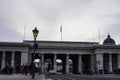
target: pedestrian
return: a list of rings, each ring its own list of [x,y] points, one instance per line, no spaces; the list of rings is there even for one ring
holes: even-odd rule
[[[8,62],[5,66],[5,73],[8,74],[9,74],[9,66]]]
[[[26,76],[28,72],[28,65],[26,63],[24,66],[24,72]]]
[[[17,65],[15,66],[16,72],[17,75],[19,72],[19,66]]]
[[[32,74],[32,64],[30,64],[29,67],[29,72],[31,76]]]
[[[11,66],[10,65],[9,70],[10,74],[13,74],[13,67]]]

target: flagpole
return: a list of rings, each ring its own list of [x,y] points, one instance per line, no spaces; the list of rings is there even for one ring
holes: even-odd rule
[[[23,40],[25,40],[26,34],[26,26],[24,26],[24,35]]]
[[[100,27],[99,29],[99,44],[100,42]]]
[[[61,33],[61,42],[62,40],[62,31]]]
[[[62,23],[60,28],[61,36],[61,42],[62,40]]]

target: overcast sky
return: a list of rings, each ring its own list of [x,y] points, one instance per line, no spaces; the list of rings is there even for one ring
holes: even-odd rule
[[[111,36],[115,40],[117,44],[120,44],[120,0],[0,0],[0,41],[4,41],[15,42],[23,41],[23,39],[28,40],[33,40],[32,30],[36,27],[38,28],[39,32],[39,34],[37,40],[50,40],[59,41],[61,40],[60,29],[61,23],[62,25],[63,39],[63,41],[75,41],[90,42],[94,41],[98,42],[99,40],[99,28],[100,30],[100,38],[101,44],[107,36],[109,32]]]

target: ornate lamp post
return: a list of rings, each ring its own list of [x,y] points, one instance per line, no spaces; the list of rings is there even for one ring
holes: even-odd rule
[[[39,32],[36,27],[34,28],[36,29],[32,30],[34,39],[34,47],[33,45],[34,49],[34,53],[32,55],[32,79],[34,79],[35,75],[35,66],[34,62],[35,58],[35,50],[37,49],[38,45],[36,43],[36,39],[38,35]]]

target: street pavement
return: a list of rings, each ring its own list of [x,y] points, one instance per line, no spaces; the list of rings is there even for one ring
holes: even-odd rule
[[[28,75],[27,76],[20,74],[14,74],[12,75],[0,75],[0,80],[45,80],[45,76],[44,75],[40,75],[36,74],[35,77],[35,79],[32,79],[32,76]]]
[[[120,75],[108,74],[110,75],[106,74],[108,75],[45,75],[47,80],[120,80]]]
[[[71,74],[67,75],[63,74],[55,75],[41,75],[35,74],[35,79],[32,79],[32,76],[28,75],[27,76],[20,74],[6,75],[2,75],[1,73],[0,78],[0,80],[120,80],[120,75],[109,74],[105,75],[77,75]]]

